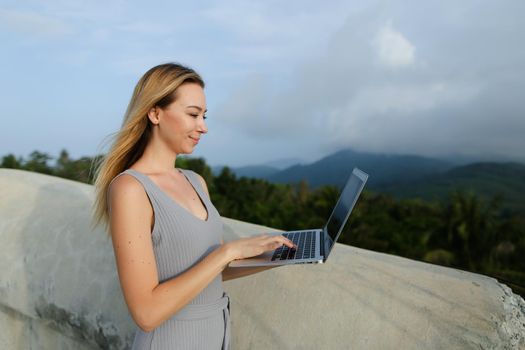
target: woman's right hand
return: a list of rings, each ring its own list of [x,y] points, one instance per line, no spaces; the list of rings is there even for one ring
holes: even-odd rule
[[[248,237],[228,242],[224,244],[225,248],[228,248],[231,260],[234,260],[248,258],[262,254],[267,251],[275,250],[281,246],[285,245],[291,248],[296,248],[292,241],[281,235],[271,235],[263,234],[256,236]]]

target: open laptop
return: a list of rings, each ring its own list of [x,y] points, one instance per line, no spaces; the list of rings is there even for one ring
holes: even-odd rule
[[[356,168],[354,168],[325,226],[321,229],[316,229],[292,231],[281,233],[275,233],[275,235],[282,235],[293,241],[297,248],[293,249],[283,245],[283,246],[274,250],[255,257],[237,260],[232,261],[228,266],[235,267],[266,266],[294,264],[317,263],[324,263],[327,259],[334,245],[341,233],[363,189],[368,178],[367,174]]]

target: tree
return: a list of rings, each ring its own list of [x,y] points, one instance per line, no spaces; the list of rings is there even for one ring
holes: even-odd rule
[[[93,183],[93,178],[92,169],[94,158],[88,157],[81,157],[80,159],[74,160],[71,159],[67,151],[63,149],[60,154],[56,162],[55,172],[56,176],[64,177],[69,179],[86,183]]]
[[[2,158],[2,163],[1,161],[0,167],[5,168],[17,169],[21,169],[22,167],[23,160],[22,158],[18,158],[18,159],[12,154],[8,154]]]
[[[24,165],[23,168],[30,171],[47,174],[53,174],[53,169],[47,165],[48,161],[52,159],[52,157],[46,153],[40,152],[35,150],[30,154],[29,159]]]
[[[451,194],[450,200],[443,210],[443,221],[444,225],[443,230],[451,251],[455,253],[456,258],[459,265],[473,271],[479,270],[483,264],[487,262],[491,251],[497,242],[497,225],[499,209],[499,200],[496,198],[487,203],[481,200],[476,194],[457,191]]]

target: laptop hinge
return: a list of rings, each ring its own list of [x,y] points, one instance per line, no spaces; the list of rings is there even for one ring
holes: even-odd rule
[[[320,253],[323,257],[323,261],[326,261],[326,257],[324,248],[325,246],[325,239],[324,234],[325,236],[325,230],[323,229],[320,233]]]

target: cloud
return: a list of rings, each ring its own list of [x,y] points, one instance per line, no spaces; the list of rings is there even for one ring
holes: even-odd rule
[[[0,9],[0,26],[4,27],[6,30],[17,33],[39,38],[43,37],[52,38],[62,37],[72,33],[74,29],[65,22],[54,17],[34,12],[26,11],[10,10]]]
[[[0,27],[4,40],[4,96],[6,100],[21,101],[28,86],[46,85],[39,95],[39,110],[49,118],[69,118],[68,111],[56,109],[56,96],[67,96],[72,105],[83,106],[87,97],[117,111],[111,115],[86,112],[85,120],[98,116],[91,125],[103,125],[123,108],[134,83],[148,68],[161,62],[174,60],[195,67],[206,79],[211,124],[215,123],[218,134],[210,132],[208,141],[217,135],[226,139],[212,148],[218,159],[248,159],[254,151],[261,160],[263,151],[270,156],[302,156],[306,153],[317,157],[342,147],[351,147],[367,150],[424,154],[465,153],[521,155],[525,146],[525,109],[522,96],[525,86],[525,46],[521,44],[525,26],[522,15],[525,11],[525,1],[485,2],[470,0],[451,2],[406,0],[391,2],[382,0],[364,1],[334,0],[329,5],[311,0],[272,0],[166,3],[161,10],[145,3],[124,1],[38,0],[26,2],[10,2],[10,9],[0,9]],[[86,89],[82,95],[70,85],[79,83]],[[231,141],[231,148],[223,152],[224,143]],[[22,120],[33,120],[34,115],[29,112]],[[36,148],[36,141],[24,141]],[[70,144],[67,148],[78,148],[80,144]],[[20,69],[27,71],[21,78]]]
[[[228,58],[238,64],[257,66],[258,71],[277,64],[286,65],[294,65],[300,57],[307,55],[313,50],[319,50],[318,43],[328,40],[331,33],[343,23],[346,16],[345,12],[352,8],[344,1],[334,1],[328,6],[319,7],[314,1],[314,6],[307,1],[249,1],[231,0],[233,1],[221,1],[217,6],[210,6],[201,12],[204,19],[213,26],[217,41],[231,54]]]
[[[396,113],[408,116],[415,114],[419,114],[423,118],[424,112],[439,108],[443,108],[466,103],[476,97],[480,90],[479,86],[463,84],[459,82],[442,83],[436,82],[427,84],[407,84],[405,85],[395,84],[376,86],[372,86],[362,89],[349,100],[347,106],[347,112],[351,115],[358,115],[363,117],[367,117],[371,115],[386,115],[390,113]]]
[[[523,158],[525,126],[524,110],[517,92],[525,89],[525,53],[516,34],[524,29],[523,22],[511,20],[511,10],[502,9],[487,22],[481,14],[495,10],[477,6],[473,3],[463,8],[464,17],[450,16],[448,12],[439,13],[415,4],[408,6],[412,11],[366,11],[349,15],[343,25],[332,33],[330,41],[317,54],[297,63],[293,69],[280,80],[279,74],[251,76],[241,83],[219,110],[220,118],[262,143],[286,142],[303,145],[304,150],[330,152],[347,146],[370,151],[435,155],[452,154],[503,155]],[[398,29],[391,23],[401,23]]]
[[[413,44],[400,33],[393,28],[392,27],[391,20],[380,29],[373,41],[373,45],[377,51],[380,62],[385,65],[391,67],[401,67],[410,65],[415,62],[415,53],[416,49]]]

